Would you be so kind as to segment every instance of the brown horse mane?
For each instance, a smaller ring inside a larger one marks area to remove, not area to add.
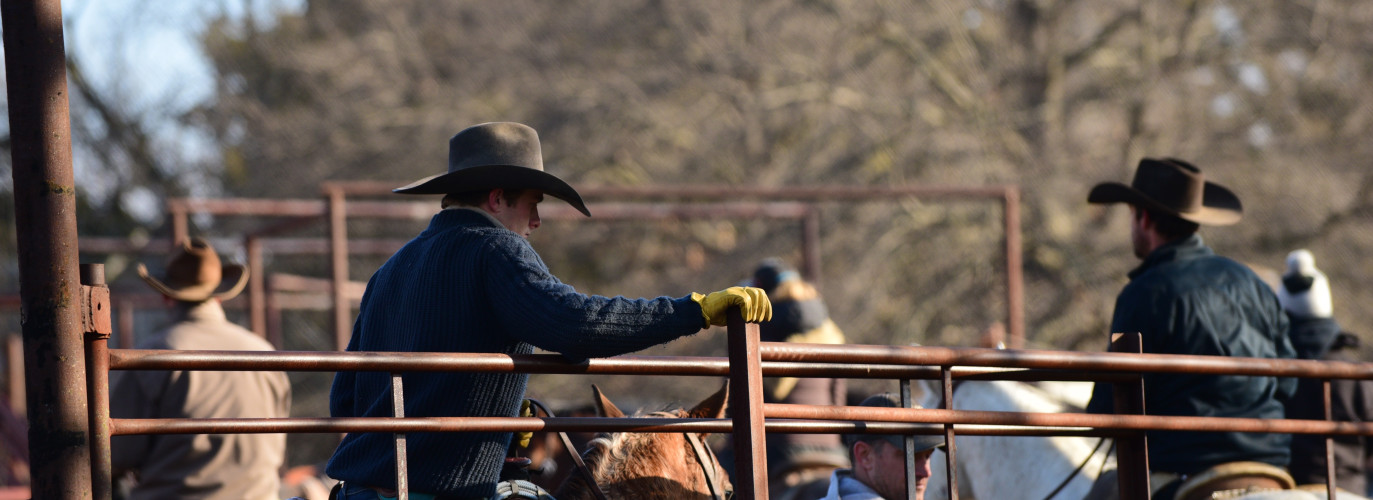
[[[691,445],[682,433],[642,433],[618,432],[600,434],[590,441],[582,456],[597,484],[609,499],[627,498],[640,499],[671,499],[710,498],[709,488]],[[723,404],[728,389],[727,385],[691,411],[680,409],[659,411],[640,416],[655,418],[720,418],[723,414]],[[559,500],[593,500],[592,488],[579,473],[572,473],[553,495]],[[625,416],[593,386],[598,398],[598,412],[601,416],[620,417]]]

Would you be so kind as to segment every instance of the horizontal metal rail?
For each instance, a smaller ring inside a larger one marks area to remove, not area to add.
[[[362,418],[208,419],[113,419],[112,435],[159,434],[290,433],[399,432],[462,432],[466,431],[505,432],[535,431],[568,432],[610,431],[617,432],[686,432],[725,433],[734,432],[730,420],[677,418],[525,417],[410,417],[406,418]],[[829,420],[804,421],[779,419],[765,422],[767,432],[794,434],[823,434],[846,433],[875,434],[943,434],[942,426],[930,423],[869,421],[864,423]],[[968,424],[959,426],[959,435],[1084,436],[1114,436],[1123,434],[1114,430],[1083,427],[1050,427]]]
[[[780,186],[775,187],[753,186],[681,185],[677,186],[580,186],[577,191],[586,199],[656,199],[747,199],[770,200],[837,201],[863,201],[889,197],[937,197],[1004,196],[1009,192],[1017,192],[1019,188],[1013,185],[959,186]],[[377,181],[335,181],[322,184],[322,190],[338,191],[348,195],[371,196],[387,196],[393,194],[390,190],[404,183]]]
[[[951,370],[962,379],[1078,380],[1096,375],[1108,380],[1141,372],[1236,373],[1244,375],[1331,378],[1373,378],[1373,364],[1299,360],[1052,351],[1019,351],[960,348],[761,343],[762,359],[823,358],[840,364],[765,361],[762,365],[763,375],[939,379],[940,366],[956,364],[979,365]],[[255,370],[427,372],[440,371],[717,376],[729,375],[728,361],[721,357],[625,356],[570,363],[555,354],[522,355],[445,353],[179,351],[117,349],[109,351],[111,370]],[[798,419],[810,422],[766,423],[770,431],[797,433],[854,432],[853,423],[824,423],[841,420],[928,424],[978,425],[1048,428],[1089,428],[1102,431],[1193,430],[1346,435],[1373,435],[1373,423],[1140,415],[1096,415],[1072,413],[1023,413],[922,409],[918,410],[767,404],[763,412],[774,419]],[[464,419],[431,417],[392,419],[207,419],[136,421],[114,419],[114,434],[250,432],[395,432],[489,430],[584,430],[603,423],[608,428],[669,432],[685,430],[662,419],[650,425],[606,419]],[[689,429],[704,432],[731,432],[730,421],[687,420]],[[176,430],[158,430],[158,422]]]
[[[956,424],[959,434],[972,434],[963,426],[979,426],[988,435],[1058,435],[1067,432],[1077,435],[1096,436],[1124,435],[1121,431],[1161,430],[1349,435],[1373,435],[1373,423],[1306,420],[1134,415],[1104,415],[1073,413],[1044,413],[791,405],[770,403],[764,405],[764,413],[770,418],[764,426],[768,432],[796,434],[858,433],[865,434],[919,433],[938,434],[944,431],[935,424]],[[560,417],[436,417],[356,418],[209,419],[111,419],[111,435],[150,434],[298,433],[393,432],[546,431],[683,432],[731,433],[734,427],[729,419],[663,419]],[[874,426],[871,422],[909,425]],[[785,422],[771,419],[798,419]]]
[[[924,409],[815,406],[780,404],[764,404],[764,414],[774,418],[889,421],[893,422],[1052,427],[1086,427],[1117,430],[1224,431],[1263,433],[1323,434],[1346,435],[1373,435],[1373,422],[1339,422],[1307,420],[1142,415],[1109,415],[1074,413],[1042,413]]]
[[[761,353],[763,361],[804,361],[820,363],[860,363],[944,366],[965,366],[1140,373],[1169,373],[1347,379],[1373,379],[1373,363],[1362,363],[1314,360],[1253,358],[1197,355],[1102,353],[1038,350],[1004,350],[975,348],[779,343],[764,343]]]
[[[760,349],[765,376],[937,379],[940,366],[955,366],[955,378],[1038,380],[1101,380],[1097,375],[1146,373],[1233,374],[1237,375],[1345,379],[1373,379],[1373,363],[1288,359],[1244,358],[1191,355],[1169,355],[963,348],[814,344],[763,342]],[[239,370],[272,369],[292,371],[518,371],[530,373],[603,374],[728,375],[729,367],[726,358],[661,356],[624,356],[571,363],[554,354],[517,355],[458,353],[405,353],[296,351],[255,352],[112,349],[110,355],[112,370]]]
[[[947,391],[949,380],[1056,380],[1137,381],[1141,373],[1187,373],[1343,379],[1373,379],[1373,364],[1206,356],[899,346],[760,343],[755,351],[762,375],[897,379],[942,379]],[[1143,431],[1221,431],[1327,435],[1373,435],[1373,423],[1300,420],[1115,414],[997,412],[941,409],[882,408],[762,404],[762,431],[774,433],[948,434],[954,427],[959,435],[1090,436],[1136,439]],[[167,351],[122,349],[109,351],[110,370],[243,370],[415,372],[440,371],[714,376],[729,376],[729,359],[698,357],[623,356],[572,363],[555,354],[521,355],[445,353]],[[733,433],[739,420],[669,419],[453,417],[406,417],[400,418],[176,419],[108,419],[109,434],[321,433],[377,432],[394,433],[432,432],[599,431]],[[1139,489],[1122,483],[1122,492]]]
[[[593,360],[580,364],[569,364],[560,355],[548,354],[515,355],[464,353],[411,353],[292,351],[243,352],[239,351],[192,351],[117,349],[110,351],[112,370],[194,370],[213,371],[276,370],[308,372],[361,371],[389,372],[393,370],[423,372],[447,371],[633,375],[695,376],[728,376],[729,362],[723,358],[678,356],[622,356]],[[932,380],[940,378],[940,368],[931,366],[780,362],[764,361],[762,365],[763,375],[781,377],[837,377],[859,379],[901,379]],[[1076,381],[1116,381],[1128,378],[1129,374],[1077,371],[986,367],[954,367],[953,378],[960,380]]]
[[[804,203],[772,201],[718,202],[709,204],[666,202],[611,202],[589,203],[587,208],[594,211],[597,219],[626,220],[641,220],[730,216],[756,218],[802,218],[814,210]],[[300,218],[322,218],[328,215],[328,204],[325,200],[245,198],[175,198],[167,201],[168,209],[175,213],[200,213],[220,215],[293,217]],[[346,201],[346,212],[376,218],[427,220],[434,215],[436,204],[432,201]],[[577,220],[586,217],[567,206],[552,205],[540,208],[541,215],[548,218]]]

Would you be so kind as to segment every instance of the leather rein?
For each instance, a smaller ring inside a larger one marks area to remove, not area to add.
[[[732,493],[724,490],[721,480],[716,471],[718,463],[708,444],[702,441],[696,433],[687,432],[683,434],[691,445],[697,461],[705,478],[713,500],[728,500]],[[591,470],[585,463],[566,433],[558,430],[557,434],[565,449],[575,465],[579,475],[590,487],[593,494],[597,500],[608,500],[603,490],[597,482]],[[538,408],[550,417],[554,417],[553,413],[541,403],[529,398],[530,403]]]

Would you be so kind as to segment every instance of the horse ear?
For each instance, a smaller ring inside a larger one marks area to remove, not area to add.
[[[727,379],[720,390],[697,405],[689,412],[690,418],[724,418],[729,392],[729,383]]]
[[[596,385],[592,384],[595,402],[598,416],[605,417],[621,418],[626,417],[624,413],[610,401]]]

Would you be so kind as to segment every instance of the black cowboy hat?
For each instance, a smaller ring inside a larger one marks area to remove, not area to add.
[[[1088,194],[1088,202],[1097,204],[1126,203],[1144,208],[1158,210],[1201,225],[1220,226],[1234,224],[1242,218],[1242,206],[1238,197],[1227,188],[1207,181],[1197,167],[1184,161],[1172,158],[1158,159],[1145,158],[1140,161],[1132,183],[1128,186],[1117,182],[1107,182],[1096,185]]]
[[[566,202],[585,215],[590,214],[579,194],[567,183],[555,176],[544,171],[540,145],[537,132],[529,126],[512,122],[491,122],[473,126],[459,132],[450,139],[448,172],[424,178],[392,191],[397,194],[446,194],[499,188],[504,189],[536,189]]]

